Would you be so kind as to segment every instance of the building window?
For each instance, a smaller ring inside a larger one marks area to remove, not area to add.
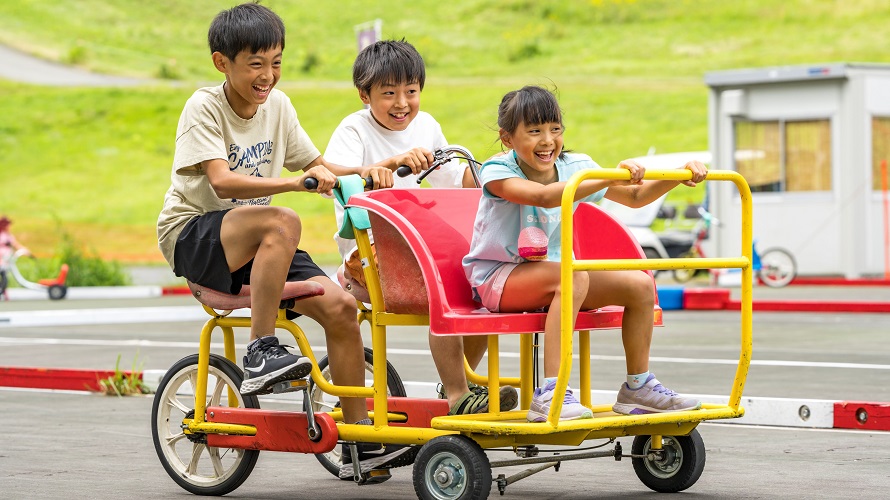
[[[782,120],[770,121],[735,121],[735,149],[734,156],[736,170],[745,177],[753,192],[782,192],[831,191],[831,143],[830,120],[789,121]]]
[[[888,163],[887,170],[890,171],[890,118],[886,117],[872,117],[872,168],[873,190],[883,190],[883,174],[881,166],[882,160]],[[887,182],[890,183],[890,178]]]

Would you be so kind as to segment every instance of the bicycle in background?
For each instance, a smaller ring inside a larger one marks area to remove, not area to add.
[[[778,288],[788,285],[797,275],[797,266],[796,261],[790,251],[780,247],[771,247],[762,252],[758,251],[756,238],[753,242],[753,260],[752,265],[755,276],[764,284],[769,287]],[[703,247],[703,243],[708,237],[712,226],[720,227],[721,223],[716,217],[699,205],[697,209],[700,218],[692,229],[695,239],[690,249],[679,257],[686,258],[701,258],[706,256]],[[673,269],[673,278],[680,283],[688,282],[699,273],[707,271],[716,276],[717,270],[695,269]]]

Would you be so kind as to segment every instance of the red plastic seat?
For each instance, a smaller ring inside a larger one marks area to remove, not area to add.
[[[431,332],[437,335],[462,335],[543,332],[546,313],[490,313],[473,300],[471,289],[460,261],[468,253],[481,189],[425,189],[391,189],[367,192],[350,197],[349,205],[369,210],[376,247],[386,312],[408,314],[428,314]],[[594,205],[582,204],[575,213],[576,259],[607,258],[645,258],[643,251],[622,224]],[[621,326],[623,307],[609,306],[593,311],[584,311],[577,317],[576,330],[616,328]],[[660,308],[656,307],[656,326],[662,323]]]

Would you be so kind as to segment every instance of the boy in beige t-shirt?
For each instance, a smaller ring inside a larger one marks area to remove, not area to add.
[[[274,88],[279,79],[286,32],[282,21],[272,10],[250,2],[219,13],[210,26],[208,39],[214,65],[226,78],[221,86],[198,89],[185,105],[178,126],[171,181],[158,222],[159,247],[176,274],[192,282],[226,293],[237,293],[243,284],[251,284],[251,340],[244,358],[245,378],[240,389],[244,395],[267,393],[275,383],[305,377],[311,370],[310,359],[289,353],[274,337],[274,324],[285,281],[313,280],[324,285],[324,295],[297,301],[293,311],[316,320],[325,331],[332,378],[337,385],[364,386],[365,369],[364,354],[354,298],[340,288],[298,246],[301,234],[300,218],[289,208],[269,206],[273,194],[304,191],[303,182],[308,176],[318,179],[318,192],[330,193],[337,175],[357,174],[373,178],[375,189],[392,187],[392,171],[382,167],[344,167],[326,162],[303,129],[288,96]],[[345,422],[368,422],[364,398],[341,398]],[[362,460],[362,468],[379,466],[407,448],[374,453],[376,462]],[[304,171],[300,176],[280,177],[283,167],[293,172]]]

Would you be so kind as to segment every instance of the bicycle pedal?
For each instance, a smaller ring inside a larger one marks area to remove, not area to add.
[[[361,474],[361,480],[357,484],[363,485],[366,484],[376,484],[381,483],[391,478],[391,474],[389,469],[374,469]]]
[[[308,381],[304,378],[299,380],[284,381],[276,383],[272,387],[272,393],[277,394],[301,391],[307,390],[308,386]]]

